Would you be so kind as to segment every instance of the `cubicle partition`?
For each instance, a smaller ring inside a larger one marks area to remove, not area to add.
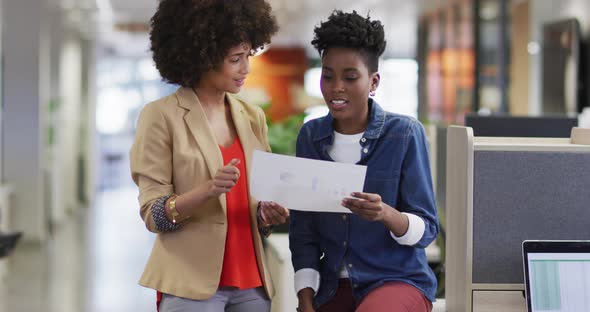
[[[465,126],[472,128],[475,136],[499,137],[528,137],[561,138],[569,138],[571,133],[572,128],[578,126],[578,116],[556,115],[532,116],[492,115],[481,115],[474,113],[465,115]]]
[[[482,311],[484,306],[496,311],[524,311],[523,278],[521,244],[524,239],[590,239],[590,145],[585,145],[584,140],[590,137],[590,129],[575,129],[574,142],[568,138],[524,138],[474,137],[472,128],[451,126],[448,130],[447,141],[446,215],[447,232],[446,249],[446,311]]]

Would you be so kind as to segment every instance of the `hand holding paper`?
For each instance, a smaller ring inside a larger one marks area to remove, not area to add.
[[[353,192],[359,192],[363,190],[366,171],[366,166],[307,159],[281,155],[258,151],[254,151],[252,162],[252,170],[250,180],[250,193],[259,200],[276,202],[288,209],[307,211],[323,211],[328,212],[351,213],[351,211],[341,205],[342,199],[349,196]]]
[[[285,208],[274,202],[264,201],[260,201],[260,212],[263,223],[264,226],[275,225],[279,225],[285,223],[289,215],[289,210]]]

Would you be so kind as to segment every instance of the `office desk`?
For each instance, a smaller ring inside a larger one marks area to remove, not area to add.
[[[505,312],[526,312],[526,301],[521,291],[477,291],[473,297],[473,312],[496,312],[500,311]]]
[[[498,298],[502,298],[506,301],[501,302],[497,302],[497,300],[492,300],[484,298],[473,298],[478,301],[474,303],[474,307],[473,312],[526,312],[526,304],[524,300],[514,296],[510,294],[499,294]],[[432,312],[447,312],[445,299],[437,299],[437,301],[433,304],[433,308]],[[447,311],[450,312],[456,312],[454,311]]]

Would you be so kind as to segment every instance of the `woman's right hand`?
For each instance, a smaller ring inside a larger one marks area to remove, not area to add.
[[[314,293],[313,289],[308,287],[300,290],[297,295],[298,299],[298,304],[297,311],[300,312],[315,312],[315,309],[313,307],[313,299]]]
[[[300,304],[299,307],[295,310],[298,312],[315,312],[315,311],[312,306],[302,307]]]
[[[204,204],[208,200],[215,197],[218,197],[222,194],[229,192],[236,184],[240,176],[240,171],[236,166],[240,163],[240,159],[232,159],[228,164],[218,170],[213,178],[205,183],[201,184],[192,190],[178,196],[176,202],[176,210],[184,217],[189,217],[195,215],[200,206]],[[167,207],[167,215],[169,214],[169,210]],[[171,221],[171,216],[168,216]]]
[[[212,181],[210,188],[210,193],[212,197],[217,197],[221,195],[230,191],[236,184],[240,176],[240,171],[236,166],[240,163],[240,159],[234,158],[226,165],[222,168],[218,169]]]

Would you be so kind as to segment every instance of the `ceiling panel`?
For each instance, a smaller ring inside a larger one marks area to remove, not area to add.
[[[355,10],[363,15],[369,14],[373,17],[382,21],[386,29],[387,48],[385,54],[394,57],[413,57],[415,53],[416,39],[416,25],[419,12],[436,5],[443,0],[352,0],[269,0],[279,23],[280,31],[273,39],[273,46],[304,46],[311,57],[316,55],[310,44],[313,34],[313,29],[320,21],[325,20],[334,9],[340,9],[344,11]],[[153,14],[157,5],[157,0],[78,0],[77,2],[89,4],[100,2],[108,1],[114,12],[113,19],[115,23],[147,23]],[[61,0],[65,2],[76,0]],[[114,43],[122,40],[113,40]]]

